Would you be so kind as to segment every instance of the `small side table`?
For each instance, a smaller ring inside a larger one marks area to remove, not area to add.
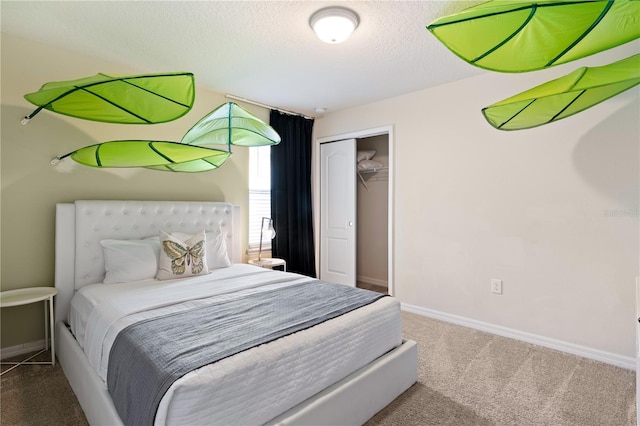
[[[261,258],[260,260],[256,259],[252,259],[248,261],[248,263],[257,266],[264,268],[271,269],[276,266],[283,266],[283,269],[286,273],[286,262],[284,259],[274,258]]]
[[[29,364],[48,364],[55,365],[55,346],[53,308],[53,298],[57,293],[57,289],[50,287],[33,287],[29,288],[25,288],[0,292],[0,308],[24,305],[37,302],[44,301],[45,325],[45,349],[30,357],[21,362],[3,362],[0,364],[13,364],[13,367],[3,371],[0,375],[7,373],[20,365]],[[29,362],[30,359],[49,349],[49,333],[51,337],[51,362]]]

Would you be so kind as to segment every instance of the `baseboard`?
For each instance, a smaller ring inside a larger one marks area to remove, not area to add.
[[[44,339],[41,340],[30,342],[23,344],[0,349],[0,359],[5,359],[24,354],[44,349],[45,345]]]
[[[616,354],[563,341],[505,327],[438,311],[418,306],[402,303],[402,310],[435,319],[510,338],[541,346],[598,361],[635,371],[637,366],[636,362],[636,358]]]
[[[379,286],[386,287],[388,286],[388,282],[385,280],[362,276],[357,276],[356,279],[359,283],[360,282],[367,284]]]

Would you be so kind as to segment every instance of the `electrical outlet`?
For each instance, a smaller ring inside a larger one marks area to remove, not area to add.
[[[491,292],[497,294],[502,294],[502,280],[496,279],[492,279],[491,282]]]

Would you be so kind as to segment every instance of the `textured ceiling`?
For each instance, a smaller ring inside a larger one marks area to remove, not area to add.
[[[221,93],[228,93],[281,108],[317,117],[315,109],[320,107],[334,111],[411,92],[484,72],[463,62],[441,45],[424,27],[434,19],[476,4],[481,1],[353,1],[347,2],[301,1],[55,1],[2,1],[0,5],[2,32],[131,66],[144,72],[189,71],[195,73],[196,85]],[[350,39],[341,44],[329,45],[317,39],[308,24],[309,16],[318,9],[334,5],[347,6],[360,15],[360,25]],[[80,77],[70,74],[69,79]]]

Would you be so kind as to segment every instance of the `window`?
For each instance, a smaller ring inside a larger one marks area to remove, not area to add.
[[[248,243],[250,251],[258,251],[260,240],[260,230],[262,221],[262,217],[271,217],[271,204],[270,159],[270,146],[262,146],[249,148],[249,238]],[[271,240],[263,241],[263,249],[271,249]]]

